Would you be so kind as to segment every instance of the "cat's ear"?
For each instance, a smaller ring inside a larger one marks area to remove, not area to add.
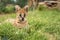
[[[15,5],[16,12],[17,11],[18,11],[22,8],[18,5]]]
[[[29,6],[27,4],[24,8],[25,11],[28,12]]]

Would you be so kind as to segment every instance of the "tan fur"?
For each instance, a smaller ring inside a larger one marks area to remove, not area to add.
[[[18,27],[19,28],[20,28],[24,27],[28,25],[28,22],[25,17],[24,19],[25,20],[21,22],[19,19],[19,15],[22,14],[24,14],[22,16],[25,14],[27,17],[28,10],[27,12],[28,8],[27,4],[24,8],[20,8],[18,5],[14,7],[18,8],[15,10],[17,10],[16,13],[16,20],[14,21],[14,25]]]
[[[4,22],[8,22],[12,24],[14,26],[18,28],[28,27],[26,26],[28,26],[28,22],[26,18],[27,17],[24,17],[24,21],[21,21],[22,18],[18,15],[22,14],[20,15],[24,16],[24,14],[27,16],[28,11],[28,7],[27,4],[24,8],[20,8],[19,5],[17,5],[15,6],[16,10],[16,19],[10,18],[4,21]],[[21,19],[20,20],[20,18],[21,18]],[[1,24],[1,23],[0,22],[0,24]]]

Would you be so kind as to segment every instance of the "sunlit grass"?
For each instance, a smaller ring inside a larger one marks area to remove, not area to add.
[[[4,23],[1,25],[0,26],[0,35],[3,36],[5,35],[9,37],[8,39],[11,40],[51,40],[49,39],[54,40],[60,40],[60,12],[56,10],[45,10],[43,11],[36,10],[32,11],[29,11],[27,19],[29,24],[28,28],[29,27],[28,29],[21,28],[23,29],[19,29],[15,27],[9,23]],[[0,16],[0,22],[4,22],[4,20],[6,20],[8,18],[15,18],[16,16],[15,12],[14,14],[11,14]]]

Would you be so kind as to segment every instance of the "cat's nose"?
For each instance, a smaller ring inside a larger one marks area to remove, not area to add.
[[[22,21],[24,21],[24,18],[22,18]]]

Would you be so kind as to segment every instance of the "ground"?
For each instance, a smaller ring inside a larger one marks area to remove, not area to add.
[[[2,23],[0,26],[0,34],[1,36],[4,36],[4,35],[7,36],[9,40],[60,40],[60,11],[57,10],[43,10],[44,11],[34,10],[34,11],[29,11],[28,16],[27,16],[27,20],[28,20],[29,26],[28,26],[29,28],[26,29],[26,28],[19,29],[10,24],[10,23],[4,23],[4,20],[8,19],[8,18],[15,18],[16,17],[16,14],[15,13],[11,13],[11,14],[0,15],[0,23]],[[3,23],[2,22],[3,22]]]

